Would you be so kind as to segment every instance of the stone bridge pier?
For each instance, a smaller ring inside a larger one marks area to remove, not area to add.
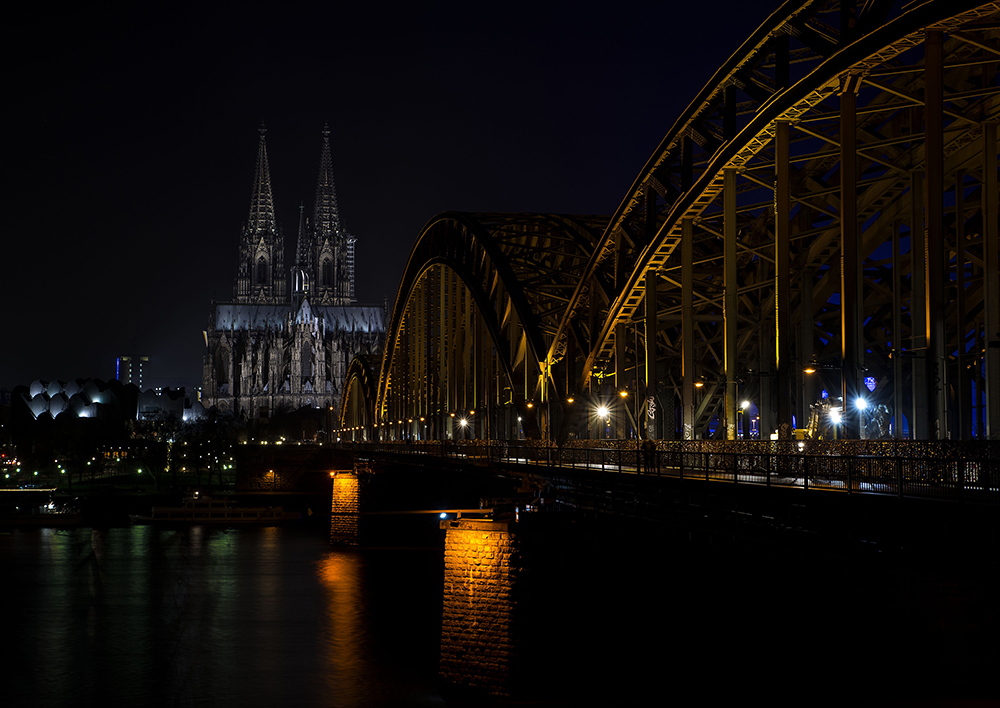
[[[358,472],[353,469],[331,471],[330,475],[332,479],[330,537],[330,543],[338,545],[358,545],[359,537],[360,489]]]
[[[513,593],[517,572],[515,567],[517,542],[513,522],[461,518],[441,521],[441,528],[445,530],[445,560],[442,624],[439,675],[456,687],[485,692],[495,696],[509,696],[515,658]]]

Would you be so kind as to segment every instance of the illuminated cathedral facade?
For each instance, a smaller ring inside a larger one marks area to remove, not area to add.
[[[202,405],[259,419],[305,407],[338,409],[349,362],[358,354],[380,355],[385,334],[385,307],[358,305],[355,298],[354,238],[341,226],[330,157],[329,130],[324,127],[317,187],[312,220],[306,219],[304,206],[300,210],[294,264],[286,270],[284,239],[275,219],[264,127],[261,128],[249,217],[242,230],[233,299],[214,302],[205,340]]]

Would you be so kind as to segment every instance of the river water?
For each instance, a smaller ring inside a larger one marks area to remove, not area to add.
[[[443,533],[430,516],[422,533],[369,535],[382,547],[334,548],[317,528],[163,529],[149,526],[20,530],[0,532],[0,706],[408,706],[463,705],[463,697],[437,682],[443,587]],[[998,661],[996,600],[1000,582],[995,558],[931,561],[924,555],[886,558],[884,553],[831,555],[816,548],[751,550],[644,537],[638,530],[583,532],[574,520],[541,531],[520,555],[517,641],[527,698],[574,706],[588,699],[608,705],[738,704],[753,696],[774,705],[896,705],[883,698],[997,698],[993,671]],[[388,547],[405,539],[422,547]]]
[[[5,676],[0,703],[6,706],[153,705],[188,706],[366,706],[442,704],[434,684],[440,625],[441,554],[438,549],[337,549],[316,533],[290,528],[211,529],[199,526],[173,530],[136,526],[110,529],[30,530],[0,534],[0,593],[4,614],[0,672]]]

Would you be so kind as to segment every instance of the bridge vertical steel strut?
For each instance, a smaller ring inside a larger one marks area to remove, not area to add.
[[[945,359],[945,319],[944,312],[945,282],[948,278],[949,264],[944,243],[944,230],[943,194],[944,189],[943,116],[943,76],[942,37],[940,31],[929,31],[925,37],[925,73],[924,121],[925,149],[927,249],[926,264],[926,330],[929,371],[928,386],[930,437],[939,440],[949,438],[946,412],[945,393],[947,370]]]
[[[986,330],[985,337],[985,356],[986,362],[984,382],[986,393],[986,436],[993,440],[1000,439],[1000,266],[1000,204],[997,174],[998,121],[990,120],[983,124],[983,169],[984,179],[981,193],[983,201],[983,222],[985,246],[985,260],[982,272],[985,285]]]
[[[725,428],[725,439],[736,440],[736,409],[737,385],[736,378],[737,356],[737,305],[738,287],[736,263],[737,237],[736,200],[736,171],[730,168],[724,171],[723,202],[724,242],[724,273],[723,277],[724,303],[723,309],[724,329],[723,335],[725,383],[724,411],[722,418]]]
[[[855,403],[859,396],[858,374],[864,365],[860,350],[859,323],[863,300],[861,293],[858,226],[856,94],[861,78],[850,74],[843,82],[840,94],[840,194],[841,274],[840,302],[841,320],[841,393],[843,401],[844,437],[858,437],[860,429],[858,422],[859,412]]]
[[[696,374],[694,357],[695,345],[693,294],[693,227],[691,219],[684,219],[682,223],[681,248],[682,252],[681,283],[681,311],[682,317],[681,340],[682,344],[683,408],[683,440],[694,440],[695,382]]]
[[[790,290],[792,282],[790,270],[790,171],[789,137],[790,127],[787,121],[781,121],[776,124],[775,144],[774,229],[774,247],[775,269],[774,287],[775,297],[775,340],[778,414],[777,421],[779,429],[791,430],[792,419],[791,410],[792,401],[791,380],[791,342],[793,335],[791,324],[791,303]]]

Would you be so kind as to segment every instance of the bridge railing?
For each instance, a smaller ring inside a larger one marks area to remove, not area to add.
[[[599,446],[574,444],[561,447],[546,444],[475,441],[430,441],[395,443],[347,443],[345,447],[375,454],[407,454],[461,459],[493,465],[533,465],[628,474],[667,476],[718,482],[861,493],[1000,503],[1000,445],[989,443],[978,445],[941,445],[931,444],[861,448],[848,444],[841,447],[829,445],[811,452],[796,444],[718,444],[722,441],[660,441],[654,450],[643,450],[633,441],[611,441]]]

